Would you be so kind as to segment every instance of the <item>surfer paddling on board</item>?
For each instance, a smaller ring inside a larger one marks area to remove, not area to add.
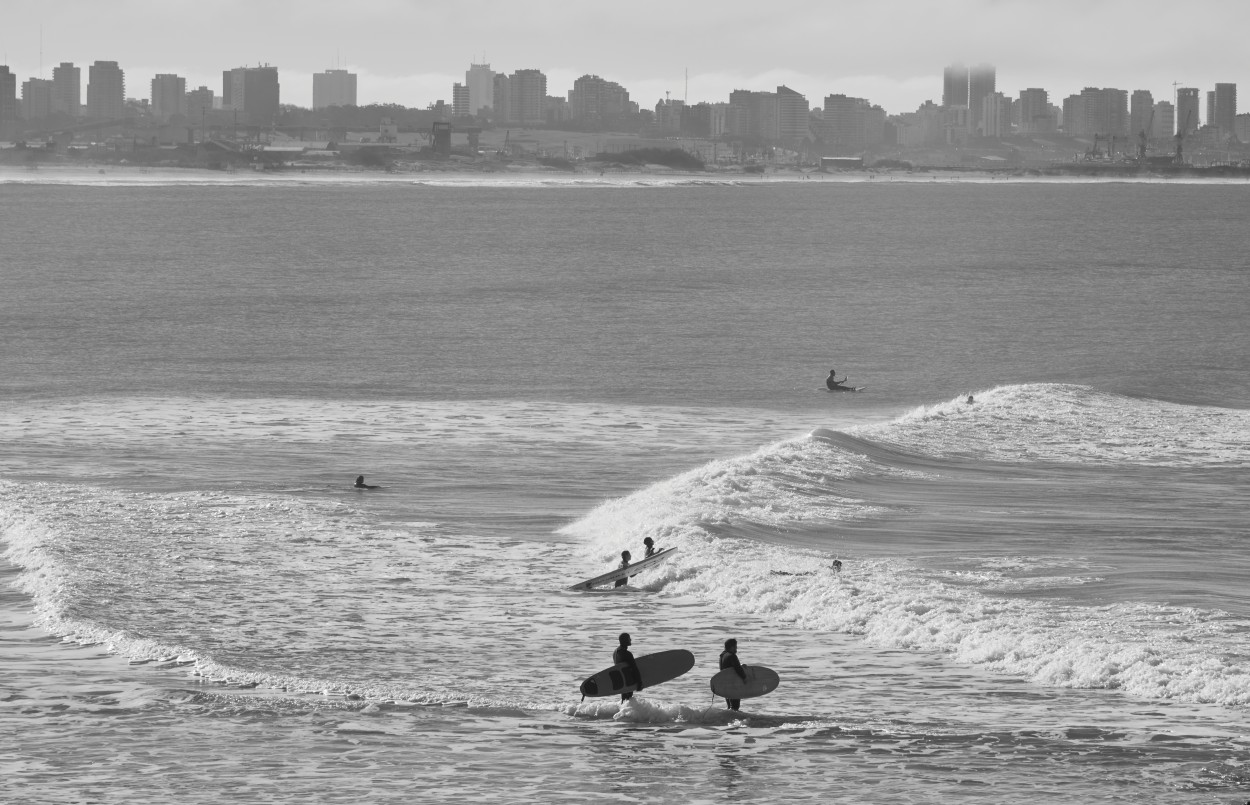
[[[836,389],[846,382],[847,378],[845,376],[840,380],[836,380],[836,369],[831,369],[829,375],[826,379],[826,385],[829,390],[832,390]]]
[[[374,489],[379,488],[375,485],[369,485],[365,483],[364,476],[360,475],[355,479],[354,487],[358,489]]]
[[[736,654],[737,646],[737,639],[730,638],[724,642],[724,651],[720,654],[719,665],[720,670],[732,668],[745,683],[746,673]],[[728,709],[736,711],[740,709],[741,699],[726,699]]]
[[[633,655],[629,648],[632,643],[631,636],[627,633],[620,633],[619,638],[619,647],[613,651],[613,662],[618,665],[625,664],[633,673],[633,678],[637,680],[636,691],[641,692],[643,685],[640,671]],[[626,691],[621,693],[621,701],[624,702],[632,697],[633,691]]]
[[[617,569],[622,569],[627,568],[630,564],[632,556],[628,550],[621,552],[621,561]],[[625,586],[628,582],[628,577],[624,577],[615,581],[614,587],[618,587]]]

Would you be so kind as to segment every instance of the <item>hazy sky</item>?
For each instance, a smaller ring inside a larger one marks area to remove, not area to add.
[[[1087,86],[1152,90],[1156,100],[1171,99],[1174,82],[1208,91],[1218,81],[1250,86],[1247,38],[1250,31],[1250,0],[938,0],[799,0],[695,2],[684,0],[501,0],[208,0],[0,0],[0,64],[8,64],[21,81],[33,76],[51,77],[52,66],[68,60],[84,68],[97,59],[117,61],[125,72],[128,97],[147,98],[155,73],[176,73],[221,95],[221,70],[264,62],[279,67],[282,102],[311,106],[312,73],[339,66],[358,73],[358,103],[392,102],[419,107],[440,99],[450,102],[452,82],[462,81],[470,62],[485,60],[499,73],[537,67],[548,75],[548,94],[566,96],[575,78],[588,72],[622,84],[644,109],[665,97],[724,102],[732,89],[771,90],[782,83],[804,94],[814,108],[833,92],[867,98],[892,113],[911,111],[927,99],[941,103],[943,66],[955,61],[996,65],[998,90],[1014,97],[1025,87],[1045,87],[1055,103]],[[1250,112],[1250,90],[1243,90],[1242,108]]]

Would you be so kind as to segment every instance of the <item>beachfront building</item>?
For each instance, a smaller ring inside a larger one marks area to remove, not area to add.
[[[982,64],[970,69],[968,75],[968,106],[970,111],[969,118],[970,123],[973,127],[973,133],[982,136],[996,136],[985,130],[984,125],[986,120],[985,107],[987,97],[996,92],[996,71],[994,65]]]
[[[1242,143],[1250,143],[1250,113],[1243,113],[1235,116],[1233,129],[1235,138]]]
[[[452,93],[452,111],[453,117],[466,117],[470,115],[470,94],[467,86],[458,82],[453,84]]]
[[[1186,135],[1191,134],[1200,127],[1199,102],[1199,88],[1185,87],[1177,89],[1176,116],[1176,130]]]
[[[49,116],[52,110],[52,81],[48,79],[32,78],[22,83],[22,102],[21,107],[22,117],[28,120],[40,120]]]
[[[1212,99],[1211,107],[1208,117],[1208,123],[1215,126],[1221,139],[1226,139],[1234,135],[1234,120],[1237,114],[1236,109],[1236,83],[1216,83],[1215,90],[1211,93]]]
[[[1054,133],[1057,128],[1057,121],[1049,103],[1047,90],[1040,88],[1028,88],[1019,92],[1019,112],[1020,134]]]
[[[1154,104],[1154,116],[1152,128],[1148,135],[1152,138],[1171,138],[1175,132],[1175,107],[1171,102],[1162,101]]]
[[[1004,93],[992,92],[983,97],[981,107],[981,119],[976,127],[983,137],[1001,138],[1011,136],[1012,102]]]
[[[777,140],[783,143],[798,144],[811,139],[810,114],[809,104],[805,96],[783,85],[777,87]]]
[[[357,106],[357,75],[344,69],[331,69],[313,75],[313,110],[328,108],[332,106]]]
[[[153,117],[159,122],[167,122],[176,116],[186,117],[188,109],[187,104],[186,82],[185,78],[172,74],[158,74],[151,80],[151,108]]]
[[[1150,118],[1154,112],[1153,94],[1147,90],[1136,90],[1131,94],[1129,104],[1129,131],[1131,136],[1138,137],[1144,132],[1148,138],[1152,135],[1153,126]]]
[[[72,117],[77,117],[81,115],[81,69],[68,62],[64,62],[53,69],[53,84],[52,111],[66,114]]]
[[[682,134],[687,136],[712,139],[719,138],[726,133],[726,118],[728,107],[727,103],[713,103],[702,102],[697,104],[684,106],[682,113]]]
[[[896,144],[903,147],[919,147],[945,143],[947,108],[928,100],[914,112],[894,116],[891,120],[894,127]]]
[[[492,120],[498,123],[505,123],[511,120],[511,82],[509,76],[503,73],[496,73],[493,80],[494,88],[493,94],[494,102],[492,109]]]
[[[0,141],[9,141],[16,137],[18,112],[17,97],[17,78],[7,65],[0,65]]]
[[[943,85],[943,100],[942,105],[948,107],[967,107],[969,100],[969,70],[961,63],[956,63],[944,68]]]
[[[1107,137],[1127,137],[1129,133],[1128,122],[1128,91],[1109,88],[1104,89],[1087,87],[1078,95],[1069,96],[1064,102],[1063,110],[1065,131],[1069,136],[1090,137],[1097,135]]]
[[[223,71],[223,108],[243,113],[241,123],[254,126],[267,126],[272,124],[278,115],[280,100],[280,87],[277,66],[264,65],[252,68],[244,67]]]
[[[606,80],[596,75],[587,74],[580,77],[574,81],[573,87],[568,93],[568,100],[572,122],[588,128],[595,129],[604,125],[609,121],[637,111],[637,105],[631,102],[628,91],[618,83]]]
[[[89,77],[87,91],[87,117],[104,120],[122,119],[126,116],[124,72],[115,61],[96,61],[89,69]]]
[[[493,110],[495,103],[495,74],[491,69],[489,64],[472,64],[466,74],[465,85],[468,91],[468,114],[476,116],[483,113],[483,110]]]
[[[508,83],[509,100],[507,121],[525,126],[541,127],[547,123],[546,107],[547,89],[547,77],[538,69],[522,69],[514,72],[510,77]]]
[[[824,99],[824,106],[819,118],[811,123],[817,137],[827,145],[842,151],[858,151],[884,142],[886,117],[884,110],[865,99],[850,97],[840,94],[831,94]]]

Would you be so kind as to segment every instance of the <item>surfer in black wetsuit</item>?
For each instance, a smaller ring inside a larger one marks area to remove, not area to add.
[[[746,682],[746,673],[736,654],[737,644],[736,639],[730,638],[724,642],[724,650],[720,655],[718,667],[722,670],[732,667],[742,680]],[[726,699],[728,709],[736,711],[740,709],[741,699]]]
[[[363,474],[357,477],[355,482],[354,487],[360,489],[375,489],[379,487],[373,485],[369,485],[365,483]]]
[[[649,558],[655,554],[656,550],[653,539],[650,537],[646,537],[643,542],[646,548],[645,554],[644,558]]]
[[[833,390],[837,388],[846,381],[845,377],[841,380],[836,380],[836,369],[831,369],[829,375],[826,379],[826,385],[828,389]]]
[[[621,552],[621,562],[618,566],[618,569],[623,569],[629,566],[632,558],[630,552],[626,550]],[[618,587],[625,586],[628,582],[628,577],[623,577],[615,581],[614,587]]]
[[[640,671],[633,655],[629,648],[632,643],[631,635],[622,632],[619,636],[619,645],[613,654],[613,662],[618,665],[624,664],[633,671],[632,678],[637,680],[636,690],[640,692],[643,688]],[[632,697],[633,691],[626,691],[621,693],[621,701],[624,702]]]

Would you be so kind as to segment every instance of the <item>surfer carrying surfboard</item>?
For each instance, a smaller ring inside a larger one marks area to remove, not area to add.
[[[743,681],[747,679],[746,673],[736,654],[737,642],[733,637],[725,641],[724,648],[719,659],[719,668],[723,670],[732,668]],[[740,709],[741,699],[726,699],[728,709],[736,711]]]
[[[613,654],[613,662],[617,665],[625,664],[633,673],[633,678],[638,680],[635,689],[640,692],[643,687],[641,674],[634,657],[628,646],[632,645],[630,633],[621,633],[618,639],[619,645]],[[621,701],[624,702],[632,697],[633,691],[623,691],[621,695]]]
[[[656,554],[656,548],[653,539],[650,537],[645,537],[643,541],[645,548],[645,554],[644,558],[649,558]]]

